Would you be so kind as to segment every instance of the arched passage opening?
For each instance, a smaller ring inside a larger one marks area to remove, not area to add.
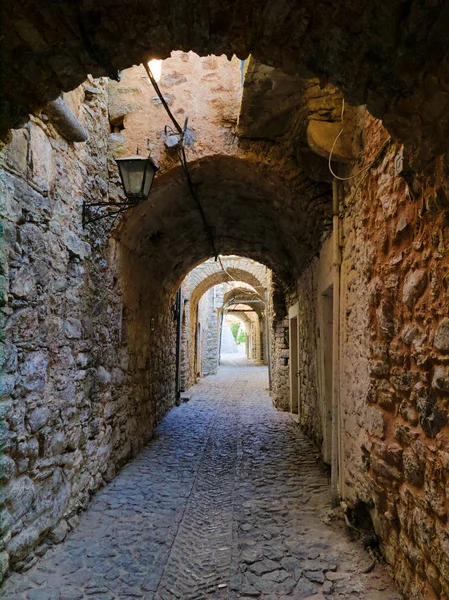
[[[303,1],[290,7],[280,3],[251,1],[230,6],[219,6],[209,0],[178,3],[176,12],[165,2],[139,3],[134,10],[108,0],[97,2],[94,9],[88,4],[55,4],[50,12],[46,6],[17,5],[13,0],[7,0],[2,5],[3,21],[2,52],[4,76],[9,80],[2,97],[1,133],[24,122],[27,116],[57,96],[60,91],[73,89],[83,81],[88,73],[116,77],[118,71],[150,57],[166,57],[172,49],[194,50],[200,54],[234,54],[245,59],[250,52],[260,61],[294,73],[313,74],[340,87],[353,104],[366,104],[371,112],[383,121],[397,139],[410,145],[422,164],[444,149],[449,114],[447,109],[437,111],[448,75],[447,63],[441,59],[448,51],[447,37],[437,24],[445,22],[445,7],[412,2],[406,12],[399,0],[391,2],[380,11],[375,1],[351,7],[337,3]],[[397,31],[407,31],[407,35],[397,35]],[[438,54],[428,49],[438,48]],[[438,123],[432,121],[437,113]]]
[[[125,220],[118,238],[121,268],[117,274],[111,269],[102,281],[100,273],[104,269],[104,258],[89,266],[87,276],[82,262],[89,250],[73,231],[74,197],[82,197],[90,185],[96,193],[104,193],[107,163],[99,145],[89,147],[89,158],[101,156],[101,177],[89,164],[89,177],[68,176],[60,165],[80,156],[41,124],[19,134],[24,149],[24,178],[7,182],[1,193],[24,201],[23,215],[20,211],[7,215],[20,232],[17,234],[8,229],[8,243],[12,246],[12,282],[19,269],[27,284],[13,283],[14,303],[8,326],[11,331],[20,331],[17,338],[24,352],[20,356],[20,393],[33,392],[28,398],[26,425],[31,433],[42,430],[40,436],[45,460],[56,448],[78,449],[96,479],[88,483],[81,481],[79,495],[75,484],[70,510],[76,511],[76,502],[84,502],[84,498],[133,453],[137,453],[151,433],[151,426],[165,413],[173,396],[174,346],[165,342],[175,336],[179,307],[174,308],[173,294],[188,270],[212,254],[199,216],[190,208],[179,169],[168,169],[159,180],[150,203]],[[407,23],[409,33],[413,25],[421,27],[423,13],[411,4],[405,12],[394,3],[385,12],[374,10],[373,28],[378,23],[378,12],[397,41],[392,44],[388,35],[379,44],[377,32],[364,48],[354,45],[349,53],[335,40],[341,41],[341,29],[333,21],[330,35],[314,37],[318,44],[303,36],[304,49],[288,33],[297,19],[283,16],[273,25],[273,35],[283,34],[280,46],[259,35],[258,25],[273,21],[270,7],[250,27],[254,39],[238,45],[247,34],[237,27],[230,35],[230,22],[212,18],[212,30],[202,40],[182,36],[182,47],[194,47],[203,52],[212,37],[212,47],[220,50],[228,48],[228,34],[232,37],[230,48],[256,48],[256,56],[293,72],[304,65],[326,78],[328,72],[354,102],[367,100],[373,114],[385,115],[385,124],[413,148],[422,150],[417,165],[442,148],[446,136],[446,96],[436,93],[444,86],[444,62],[432,69],[433,52],[418,53],[414,46],[411,52],[419,64],[408,81],[404,80],[404,62],[410,59],[410,47],[405,52],[398,31],[402,31]],[[287,164],[279,156],[264,157],[264,130],[257,150],[248,144],[248,156],[201,156],[192,166],[196,185],[207,211],[221,253],[238,252],[269,265],[278,276],[278,298],[289,288],[319,247],[323,230],[323,204],[314,200],[326,194],[314,194],[318,190],[299,172],[284,168]],[[46,27],[35,27],[35,23],[47,23],[47,14],[34,7],[30,13],[31,27],[25,27],[17,5],[9,13],[17,19],[14,27],[2,38],[11,55],[10,86],[3,97],[2,115],[18,124],[32,106],[40,106],[62,88],[70,89],[73,75],[79,81],[89,69],[93,74],[103,72],[107,53],[101,53],[113,44],[101,35],[112,31],[117,12],[111,11],[111,20],[100,10],[85,14],[82,7],[75,26],[66,38],[61,36],[60,20],[69,20],[73,6],[63,15],[56,10],[55,21],[49,40],[33,35]],[[394,330],[398,321],[391,315],[400,303],[392,296],[381,301],[382,294],[377,287],[371,308],[373,323],[379,321],[380,336],[400,334]],[[395,236],[392,244],[410,251],[411,219],[392,223],[378,244],[379,253],[388,250],[389,237]],[[380,399],[386,403],[375,408],[370,403],[374,396],[364,392],[352,394],[354,399],[366,398],[371,409],[372,435],[381,437],[384,412],[392,412],[393,396]],[[375,253],[347,267],[348,281],[353,281],[358,262],[366,263],[365,283],[386,261]],[[26,537],[31,532],[14,527],[15,539],[8,549],[15,561],[21,562]],[[69,428],[69,440],[61,442],[61,430],[72,415],[87,414],[88,424]],[[288,348],[285,348],[285,326],[280,318],[275,337],[288,363]],[[39,529],[32,532],[35,544],[56,521],[40,519]],[[312,391],[315,388],[314,361],[303,351]],[[363,447],[362,442],[351,442],[366,466],[372,449]],[[307,32],[328,31],[325,18],[314,19]],[[160,52],[168,51],[179,39],[174,31],[161,43]],[[314,345],[315,331],[305,310],[303,330],[310,334],[310,346]],[[348,68],[357,47],[367,59],[366,63],[356,60],[357,68]],[[380,48],[385,53],[381,69],[370,69]],[[53,174],[46,158],[61,148]],[[95,104],[96,87],[83,91],[88,104]],[[309,273],[311,293],[302,301],[305,306],[313,297],[314,269]],[[59,276],[65,269],[73,280],[65,297],[66,283]],[[430,23],[437,23],[440,16],[439,8],[426,14]],[[61,482],[54,484],[61,491],[61,507],[69,496]],[[401,181],[394,184],[404,196],[400,203],[408,205]],[[122,290],[125,298],[123,312],[116,298]],[[390,289],[402,290],[402,278],[392,283]],[[42,324],[54,332],[54,339],[48,340]],[[93,132],[97,125],[95,110],[89,122]],[[437,26],[424,45],[439,37]],[[437,194],[428,201],[430,207],[442,200]],[[338,15],[348,24],[347,6]],[[363,498],[372,500],[362,479]],[[363,418],[347,429],[362,429]],[[62,395],[68,407],[60,412],[59,403]],[[379,477],[383,478],[383,462],[377,462]],[[351,206],[359,188],[352,189],[349,205]],[[325,61],[314,60],[323,47]],[[394,172],[391,153],[388,159],[391,164],[382,167]],[[126,36],[115,46],[124,51]],[[385,374],[385,368],[377,362],[378,375]],[[385,458],[381,444],[372,447]],[[392,385],[397,385],[397,371],[392,372]],[[50,219],[55,201],[57,220]],[[431,280],[421,272],[421,285]],[[413,306],[419,290],[406,303]],[[23,75],[20,83],[14,80],[14,72]],[[72,378],[61,372],[66,363]],[[370,40],[370,36],[356,34],[358,40]],[[386,511],[385,527],[390,524],[390,512]],[[118,340],[131,350],[127,356]],[[36,86],[43,82],[45,89],[37,93]],[[51,411],[41,398],[50,398]],[[110,288],[98,286],[105,278]],[[13,433],[14,451],[20,452]],[[370,289],[358,297],[371,297]],[[15,378],[10,374],[10,386],[15,386]],[[412,247],[418,253],[422,246],[419,243]],[[345,56],[334,53],[337,45]],[[37,315],[37,303],[45,308]],[[320,9],[309,6],[312,15]],[[440,385],[440,377],[435,378],[435,388]],[[382,222],[381,210],[375,222]],[[308,412],[314,418],[315,406]],[[385,509],[383,498],[377,504]],[[380,273],[380,280],[386,280],[385,273]],[[155,13],[157,19],[168,15]],[[270,304],[277,305],[273,294]],[[422,267],[422,263],[404,261]],[[131,52],[144,50],[135,46]]]
[[[267,343],[269,327],[267,317],[266,292],[262,295],[248,287],[244,287],[239,283],[225,293],[223,300],[223,309],[226,315],[230,316],[234,315],[239,316],[243,314],[247,321],[246,337],[245,342],[246,357],[260,364],[268,364],[268,352]]]
[[[200,264],[190,272],[183,282],[182,290],[188,303],[183,324],[183,388],[187,388],[202,375],[216,373],[218,368],[222,341],[224,316],[228,309],[228,304],[240,294],[253,301],[255,297],[263,304],[272,280],[272,272],[265,266],[250,259],[237,256],[223,256],[217,261],[210,259]],[[198,340],[198,330],[202,330],[202,339]],[[229,342],[234,345],[236,340],[230,336]],[[226,335],[231,334],[226,328]],[[257,337],[260,341],[260,332]]]
[[[173,344],[161,342],[175,335],[176,325],[172,308],[175,294],[186,274],[211,254],[210,241],[199,214],[189,195],[180,169],[176,167],[160,176],[148,201],[135,209],[124,219],[118,234],[121,280],[125,306],[124,311],[132,370],[141,381],[135,395],[136,406],[145,407],[158,420],[173,397]],[[298,209],[302,201],[310,205],[310,195],[297,195],[297,188],[287,186],[286,174],[278,169],[273,173],[262,163],[229,156],[216,156],[203,158],[192,165],[192,175],[213,233],[217,251],[223,256],[238,255],[260,263],[256,270],[248,264],[229,263],[227,273],[217,266],[198,282],[197,289],[190,298],[190,314],[196,310],[197,301],[207,289],[220,282],[233,278],[251,284],[260,295],[267,289],[266,266],[272,270],[282,290],[295,277],[319,240],[322,224]],[[148,415],[141,422],[148,422]]]

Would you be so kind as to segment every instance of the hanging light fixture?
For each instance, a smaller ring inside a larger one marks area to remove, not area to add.
[[[118,167],[119,172],[126,198],[124,202],[117,201],[89,203],[83,202],[83,211],[82,215],[83,225],[93,223],[108,218],[113,218],[112,227],[120,214],[148,199],[155,174],[159,169],[150,156],[146,157],[139,155],[138,149],[136,155],[115,159]]]
[[[135,205],[147,199],[149,195],[155,174],[158,170],[158,168],[149,156],[145,157],[137,154],[135,155],[116,159],[116,161],[126,197],[130,204]]]

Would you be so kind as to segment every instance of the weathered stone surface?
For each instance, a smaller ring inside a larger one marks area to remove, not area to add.
[[[406,449],[403,454],[404,467],[406,479],[413,485],[417,487],[422,487],[424,483],[424,477],[425,467],[420,461],[414,452],[410,449]]]
[[[0,554],[0,584],[4,576],[8,570],[9,566],[9,555],[6,551],[1,551]]]
[[[449,369],[445,367],[441,366],[437,366],[434,371],[432,382],[432,387],[438,390],[445,392],[449,392]]]
[[[68,106],[67,106],[62,97],[60,97],[48,103],[44,110],[46,114],[60,134],[68,141],[73,142],[86,142],[88,138],[88,134],[84,127],[79,122]]]
[[[57,544],[63,542],[67,535],[68,531],[68,526],[66,520],[61,520],[59,524],[50,531],[48,538],[52,543]]]
[[[15,462],[10,456],[4,455],[0,455],[0,480],[2,483],[2,485],[14,477],[16,471],[16,467]]]
[[[69,317],[64,323],[63,328],[64,326],[64,332],[66,337],[70,339],[80,339],[82,335],[82,325],[80,320],[73,317]]]
[[[401,338],[405,345],[411,346],[414,343],[419,343],[423,338],[423,333],[422,328],[414,324],[407,324],[401,332]]]
[[[439,324],[437,329],[435,333],[434,344],[437,349],[443,352],[449,352],[449,318],[444,318]]]
[[[17,273],[15,277],[12,285],[10,289],[11,294],[19,298],[31,298],[35,296],[36,290],[36,286],[35,281],[34,274],[32,270],[29,266],[23,266]]]
[[[12,538],[6,547],[11,561],[16,561],[24,559],[39,539],[39,531],[34,527],[32,526],[25,529]]]
[[[70,230],[66,230],[64,233],[64,241],[65,245],[69,251],[74,255],[80,257],[82,260],[86,255],[86,248],[85,244],[75,233]]]
[[[2,374],[0,381],[0,395],[1,397],[9,395],[14,389],[17,381],[17,376],[13,374]]]
[[[403,303],[411,310],[425,290],[427,285],[427,273],[426,269],[418,269],[408,274],[404,282],[402,298]]]
[[[379,331],[383,338],[388,340],[395,336],[395,332],[394,311],[393,306],[388,302],[386,302],[381,304],[381,305],[377,312],[378,318]]]
[[[34,433],[43,427],[48,421],[50,417],[51,413],[49,408],[44,406],[42,407],[38,407],[33,410],[28,416],[28,424],[31,432]]]
[[[44,391],[47,380],[47,370],[49,362],[46,353],[42,352],[32,352],[23,363],[20,369],[20,376],[21,374],[20,382],[23,388],[28,391]]]
[[[32,308],[24,308],[14,313],[6,322],[6,330],[10,335],[13,342],[20,342],[32,339],[35,335],[38,328],[38,315],[36,310]]]
[[[23,476],[11,482],[6,489],[6,493],[7,505],[9,506],[10,510],[16,517],[20,517],[27,513],[30,508],[35,497],[35,486],[29,477]]]

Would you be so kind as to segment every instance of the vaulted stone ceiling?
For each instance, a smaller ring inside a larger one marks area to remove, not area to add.
[[[220,254],[236,254],[247,257],[266,265],[286,284],[298,276],[306,261],[318,248],[322,233],[324,207],[328,207],[327,187],[323,189],[298,172],[295,180],[290,172],[278,171],[249,155],[247,159],[216,155],[190,164],[191,173],[213,234],[216,251]],[[149,289],[156,281],[161,292],[172,293],[190,269],[213,254],[210,241],[199,213],[188,191],[181,167],[175,167],[159,177],[148,200],[128,214],[118,235],[124,254],[128,259],[134,282],[147,281]],[[135,273],[140,269],[141,276]]]
[[[366,104],[373,115],[383,119],[385,125],[397,140],[405,142],[414,153],[415,164],[422,167],[436,154],[444,152],[449,131],[449,77],[447,25],[449,21],[449,5],[444,1],[422,2],[418,0],[381,2],[376,1],[304,0],[293,2],[249,0],[206,0],[169,2],[160,0],[132,3],[103,0],[76,2],[41,2],[4,0],[2,4],[2,83],[1,135],[5,136],[7,129],[22,124],[28,115],[58,95],[59,91],[73,89],[85,79],[86,74],[115,76],[118,71],[151,56],[167,57],[172,49],[193,50],[200,54],[237,54],[241,59],[251,53],[260,61],[303,76],[315,75],[338,86],[352,105]]]

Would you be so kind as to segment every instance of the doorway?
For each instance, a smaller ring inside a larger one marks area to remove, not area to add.
[[[289,312],[289,335],[290,361],[290,412],[293,414],[299,415],[300,394],[300,377],[299,366],[298,321],[297,307],[293,307]]]
[[[331,461],[332,439],[332,407],[333,385],[333,287],[331,284],[321,296],[321,334],[320,338],[321,352],[321,402],[323,418],[323,460],[330,465]]]

